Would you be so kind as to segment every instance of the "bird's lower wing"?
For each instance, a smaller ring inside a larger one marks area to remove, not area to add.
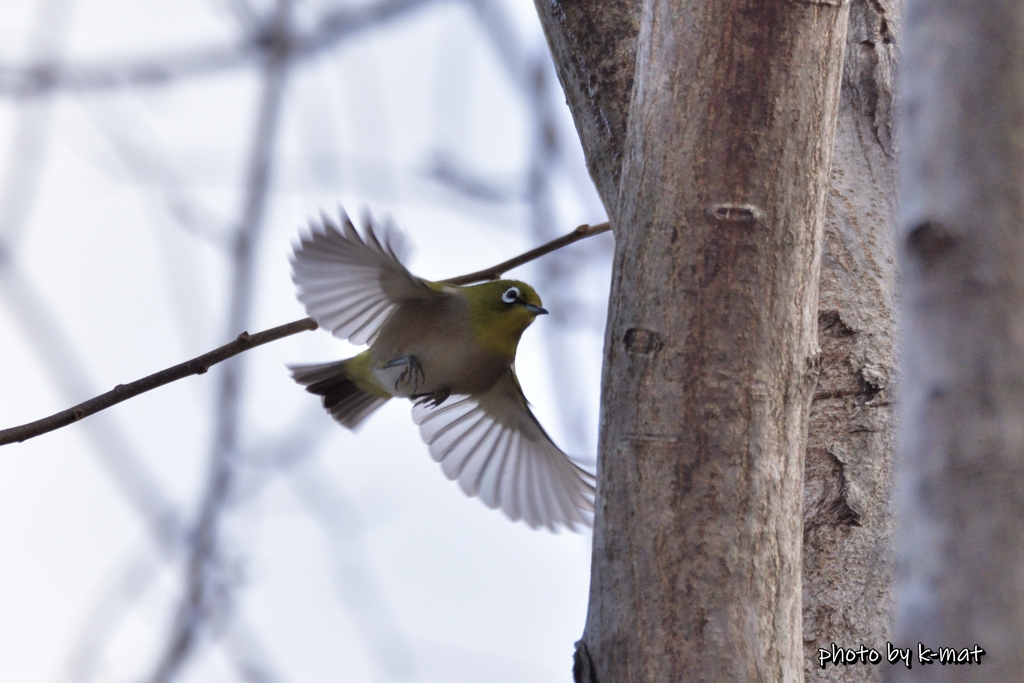
[[[512,520],[524,519],[532,528],[543,526],[553,531],[562,526],[572,529],[591,526],[594,506],[594,475],[575,462],[555,445],[531,412],[513,373],[510,369],[493,388],[478,396],[451,396],[437,408],[428,403],[417,403],[413,409],[413,416],[432,455],[450,479],[457,480],[466,495],[478,497],[491,508],[500,507]]]

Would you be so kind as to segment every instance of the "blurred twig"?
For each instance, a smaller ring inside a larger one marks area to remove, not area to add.
[[[221,516],[234,479],[241,403],[240,398],[243,371],[242,358],[231,358],[219,377],[216,420],[207,487],[202,499],[191,552],[187,562],[184,593],[164,652],[151,679],[155,683],[168,683],[191,654],[197,639],[220,598],[225,597],[219,589],[217,561]],[[233,279],[228,321],[228,330],[245,328],[252,308],[256,249],[263,226],[275,146],[280,126],[281,112],[292,44],[290,0],[280,0],[263,36],[267,57],[263,80],[263,88],[252,145],[242,217],[236,231],[232,262]]]
[[[72,680],[87,683],[95,679],[102,664],[104,645],[114,634],[119,624],[131,607],[157,579],[161,567],[148,543],[146,546],[132,551],[130,557],[114,573],[102,595],[91,610],[73,648],[66,667],[67,676]]]
[[[357,631],[371,661],[390,680],[410,680],[414,677],[415,665],[412,644],[402,631],[375,573],[369,565],[368,552],[362,539],[365,529],[355,505],[331,484],[331,478],[315,460],[309,460],[305,467],[294,468],[288,479],[298,499],[322,529],[322,536],[330,557],[336,589],[340,599],[358,625]]]
[[[144,85],[163,85],[188,77],[202,76],[232,69],[249,68],[265,56],[267,35],[255,33],[234,44],[208,46],[185,51],[135,59],[92,64],[62,64],[49,59],[26,65],[0,64],[0,96],[25,98],[38,96],[53,91],[85,92]],[[306,58],[328,49],[347,37],[427,5],[436,0],[382,0],[376,3],[344,7],[325,13],[310,31],[291,36],[289,50],[293,58]]]
[[[561,105],[562,94],[551,87],[553,70],[550,54],[545,48],[530,55],[522,47],[500,3],[483,0],[466,0],[475,13],[502,65],[525,101],[530,117],[531,137],[529,159],[525,182],[530,232],[535,239],[545,240],[550,238],[557,223],[554,191],[557,168],[562,164],[563,146],[558,133],[558,114],[555,108]],[[551,321],[560,324],[546,326],[544,336],[548,360],[553,376],[562,378],[558,385],[562,387],[577,387],[580,383],[573,378],[572,353],[559,333],[566,319],[557,313]],[[563,299],[572,286],[566,279],[576,274],[565,270],[560,259],[550,259],[540,268],[537,286],[552,293],[554,311],[568,310]],[[577,443],[584,443],[590,430],[582,418],[580,402],[567,395],[557,402],[561,420],[569,429]]]
[[[18,234],[25,225],[32,206],[47,157],[48,139],[51,104],[48,98],[42,97],[18,110],[12,131],[11,148],[3,178],[4,186],[0,194],[0,238],[10,249],[17,241]],[[55,63],[59,61],[64,50],[74,4],[73,0],[42,0],[36,4],[30,48],[33,61]]]
[[[554,94],[550,85],[553,72],[550,55],[545,51],[528,65],[523,83],[524,95],[529,103],[528,110],[532,116],[532,139],[527,183],[531,233],[537,239],[545,239],[550,235],[556,222],[554,194],[556,168],[560,160],[562,147],[558,133]],[[572,362],[576,356],[561,333],[565,319],[560,313],[569,309],[565,302],[574,285],[570,280],[576,276],[575,269],[565,268],[563,259],[554,258],[539,266],[539,286],[552,293],[552,305],[557,314],[553,318],[557,324],[545,327],[544,334],[547,350],[547,361],[553,377],[560,377],[556,387],[561,387],[564,393],[556,403],[561,420],[575,444],[591,446],[587,443],[590,433],[581,401],[571,399],[580,385],[579,364]]]
[[[61,393],[70,400],[92,393],[93,382],[87,377],[84,369],[88,365],[79,356],[47,304],[0,244],[0,296],[4,299],[43,362]],[[176,513],[163,493],[155,478],[114,422],[90,422],[84,434],[112,478],[139,512],[157,538],[174,537],[180,530]]]
[[[502,186],[497,182],[486,179],[467,169],[448,154],[437,154],[427,170],[429,177],[465,197],[481,202],[502,204],[521,199],[521,191]]]
[[[283,679],[269,658],[268,650],[255,633],[243,622],[235,618],[227,626],[223,639],[229,656],[232,660],[236,671],[244,683],[278,683]]]
[[[171,160],[169,152],[159,146],[157,133],[149,129],[129,136],[128,130],[137,126],[137,122],[127,125],[126,116],[113,116],[108,106],[103,115],[97,113],[96,108],[83,102],[83,106],[107,141],[135,185],[141,188],[148,183],[157,184],[164,192],[163,202],[167,214],[185,231],[210,243],[219,249],[227,249],[227,223],[190,193],[182,175]]]

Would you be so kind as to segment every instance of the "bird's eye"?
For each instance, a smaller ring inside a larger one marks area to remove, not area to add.
[[[520,298],[521,294],[518,288],[513,286],[505,290],[501,297],[502,301],[507,304],[512,304],[516,302]]]

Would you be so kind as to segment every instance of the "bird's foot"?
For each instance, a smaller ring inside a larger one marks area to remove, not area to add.
[[[448,399],[450,395],[450,391],[447,389],[441,389],[434,392],[427,394],[414,395],[412,398],[414,399],[417,405],[428,405],[433,408],[438,407]]]
[[[412,388],[411,394],[416,395],[419,385],[426,382],[425,374],[420,363],[415,356],[410,356],[412,355],[389,361],[384,367],[389,368],[405,365],[394,384],[396,393],[401,385],[408,386],[411,382]]]

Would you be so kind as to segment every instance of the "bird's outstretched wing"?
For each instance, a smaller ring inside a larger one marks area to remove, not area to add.
[[[292,257],[292,278],[307,312],[322,328],[330,330],[334,336],[358,344],[368,343],[387,319],[397,304],[407,301],[444,296],[413,275],[403,266],[396,253],[402,234],[392,228],[379,229],[368,217],[362,238],[346,213],[342,210],[340,227],[324,214],[319,222],[310,221],[308,234],[301,237]],[[383,238],[383,243],[378,237],[378,231]]]
[[[451,396],[437,408],[426,402],[417,403],[413,409],[413,416],[432,455],[450,479],[457,480],[467,496],[478,496],[491,508],[499,507],[513,520],[523,519],[532,527],[544,526],[555,532],[561,525],[572,529],[591,526],[595,492],[593,475],[571,459],[554,444],[530,410],[513,370],[509,370],[493,388],[477,396]]]

